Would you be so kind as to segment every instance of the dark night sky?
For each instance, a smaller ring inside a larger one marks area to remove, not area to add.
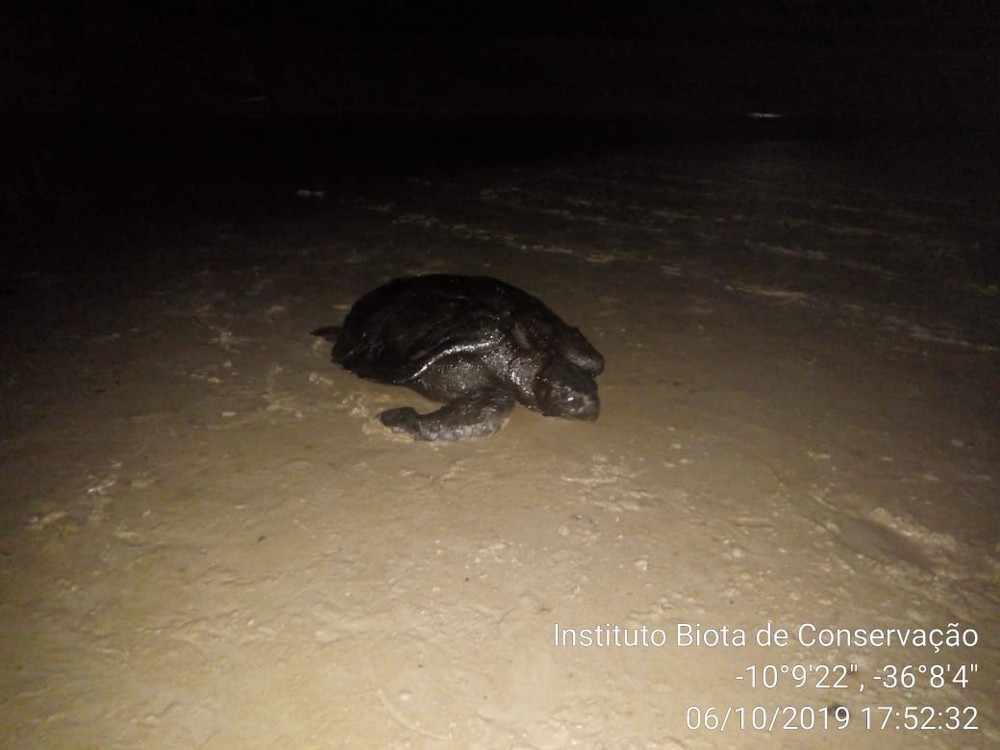
[[[408,161],[436,164],[550,154],[552,150],[678,139],[841,136],[880,139],[908,129],[957,149],[968,162],[987,165],[1000,129],[1000,69],[995,42],[1000,36],[1000,0],[681,0],[591,0],[480,2],[471,0],[280,2],[274,0],[150,3],[120,0],[52,4],[43,0],[0,8],[0,185],[8,192],[32,192],[39,163],[51,171],[61,190],[120,203],[138,183],[190,201],[192,178],[269,185],[323,181],[324,169],[406,167]],[[753,124],[748,112],[786,113],[778,126]]]
[[[346,118],[497,117],[623,117],[731,116],[747,110],[767,109],[819,115],[996,123],[1000,105],[993,40],[1000,34],[995,2],[816,0],[683,2],[581,0],[552,3],[513,0],[501,4],[436,0],[421,3],[377,2],[280,3],[248,0],[228,3],[80,3],[73,12],[38,10],[7,14],[4,24],[7,58],[0,89],[0,107],[8,114],[136,113],[186,115],[280,115]]]

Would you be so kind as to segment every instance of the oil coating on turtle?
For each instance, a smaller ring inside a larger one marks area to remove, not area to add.
[[[352,306],[342,326],[321,328],[312,333],[334,343],[332,360],[361,377],[384,383],[406,386],[432,400],[446,404],[438,410],[423,415],[409,407],[390,409],[378,415],[384,425],[420,440],[459,440],[492,434],[500,428],[516,402],[547,416],[594,421],[600,412],[596,377],[604,369],[604,359],[577,328],[568,325],[536,297],[491,277],[441,274],[396,279],[366,294]]]

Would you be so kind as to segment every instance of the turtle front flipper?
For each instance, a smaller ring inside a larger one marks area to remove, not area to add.
[[[453,441],[490,435],[500,429],[515,403],[513,395],[497,388],[470,392],[429,414],[420,414],[410,407],[392,409],[382,412],[379,416],[382,423],[393,430],[407,433],[416,440],[437,441]]]
[[[605,365],[604,358],[577,328],[570,328],[565,333],[564,338],[559,347],[559,352],[563,357],[589,374],[595,377],[603,371]]]

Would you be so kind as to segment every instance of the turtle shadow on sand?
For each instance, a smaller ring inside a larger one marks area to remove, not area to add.
[[[536,297],[491,277],[440,274],[396,279],[368,293],[354,304],[341,327],[322,327],[311,333],[333,342],[332,360],[361,377],[383,383],[407,386],[431,400],[445,403],[439,410],[422,415],[409,407],[390,409],[378,415],[384,425],[420,440],[442,441],[481,437],[498,431],[517,402],[544,415],[591,421],[596,420],[600,411],[596,377],[604,368],[604,358],[577,329],[568,325]]]

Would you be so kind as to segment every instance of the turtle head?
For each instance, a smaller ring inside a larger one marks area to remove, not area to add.
[[[592,376],[581,368],[565,359],[558,357],[548,363],[539,373],[535,386],[538,408],[544,415],[580,420],[593,421],[598,418],[600,407],[596,382]]]

